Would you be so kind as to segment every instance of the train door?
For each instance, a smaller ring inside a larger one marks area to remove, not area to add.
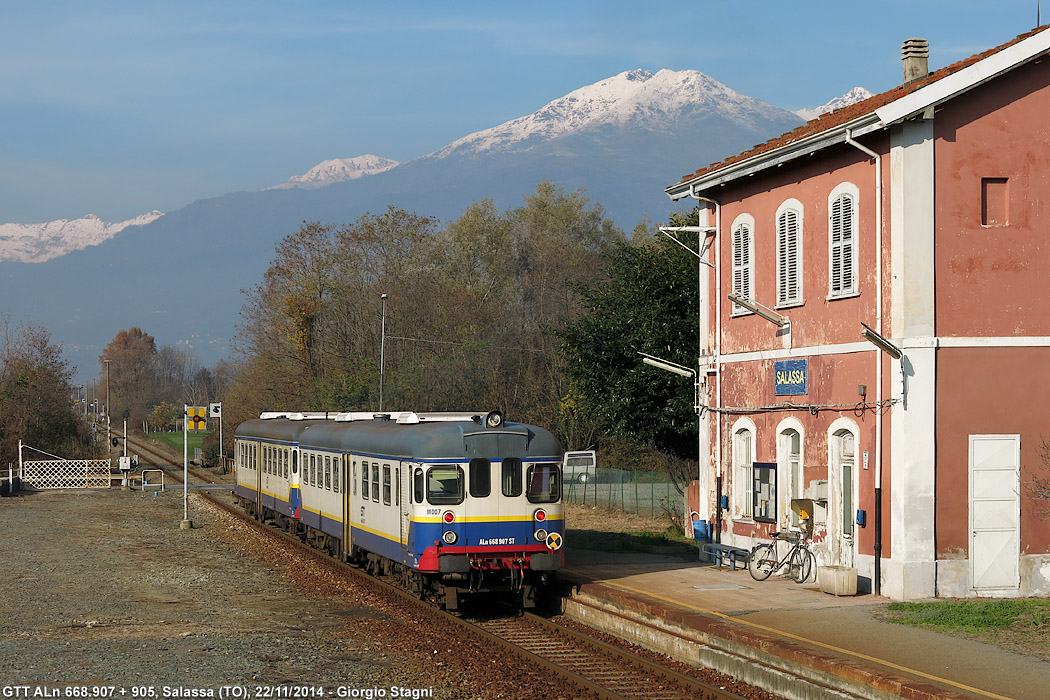
[[[522,544],[515,535],[516,527],[511,518],[521,509],[516,507],[516,499],[505,496],[501,487],[503,461],[514,457],[519,465],[525,453],[527,434],[486,431],[466,435],[466,451],[469,458],[467,473],[467,496],[464,507],[466,522],[484,522],[485,527],[467,529],[469,545],[479,544],[470,540],[470,533],[479,532],[484,539],[509,544]]]
[[[403,549],[409,549],[409,539],[411,515],[411,505],[412,497],[411,482],[413,467],[418,466],[407,462],[403,462],[396,468],[397,487],[396,498],[400,511],[400,541]]]
[[[289,479],[289,506],[292,517],[298,519],[301,515],[301,506],[302,502],[299,469],[299,448],[294,446],[291,450],[291,461]]]
[[[356,487],[356,473],[352,471],[354,463],[348,453],[342,456],[343,467],[340,475],[341,511],[340,515],[342,524],[342,558],[345,562],[351,549],[351,513],[352,504],[351,495],[352,487]]]
[[[249,456],[254,469],[255,479],[255,489],[256,509],[255,516],[257,520],[262,520],[262,487],[263,483],[262,478],[262,469],[261,458],[262,448],[261,443],[256,442],[250,444]]]

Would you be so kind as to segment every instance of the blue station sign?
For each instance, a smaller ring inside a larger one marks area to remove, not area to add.
[[[775,395],[804,395],[808,393],[808,359],[786,360],[776,361],[774,366],[775,382]]]

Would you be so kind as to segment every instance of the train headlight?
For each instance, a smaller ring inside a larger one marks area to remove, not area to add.
[[[451,511],[445,511],[442,516],[443,521],[448,524],[450,524],[454,522],[456,518],[455,512]]]
[[[548,536],[547,531],[543,529],[537,529],[534,533],[534,537],[536,541],[541,542],[545,542]]]
[[[546,512],[542,509],[537,509],[534,513],[534,517],[535,521],[540,522],[544,522],[547,516]]]
[[[458,538],[456,533],[452,531],[445,531],[442,535],[442,540],[448,545],[453,545],[457,542]]]

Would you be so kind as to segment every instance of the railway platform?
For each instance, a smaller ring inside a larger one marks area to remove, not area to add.
[[[719,568],[711,564],[652,554],[619,554],[569,549],[564,577],[572,584],[571,596],[566,602],[566,615],[685,661],[713,666],[742,680],[791,697],[837,697],[902,698],[918,700],[1044,700],[1050,697],[1050,663],[994,646],[882,621],[877,611],[892,601],[869,594],[838,597],[821,592],[815,583],[798,584],[776,576],[759,583],[744,569]]]

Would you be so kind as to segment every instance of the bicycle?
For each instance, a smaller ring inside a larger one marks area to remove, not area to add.
[[[748,565],[749,574],[757,581],[766,580],[773,573],[786,567],[788,575],[797,583],[802,583],[808,580],[814,568],[814,555],[809,549],[802,534],[798,532],[770,532],[772,542],[759,544],[752,549]],[[791,547],[783,557],[778,559],[775,545],[779,541],[791,542]]]

